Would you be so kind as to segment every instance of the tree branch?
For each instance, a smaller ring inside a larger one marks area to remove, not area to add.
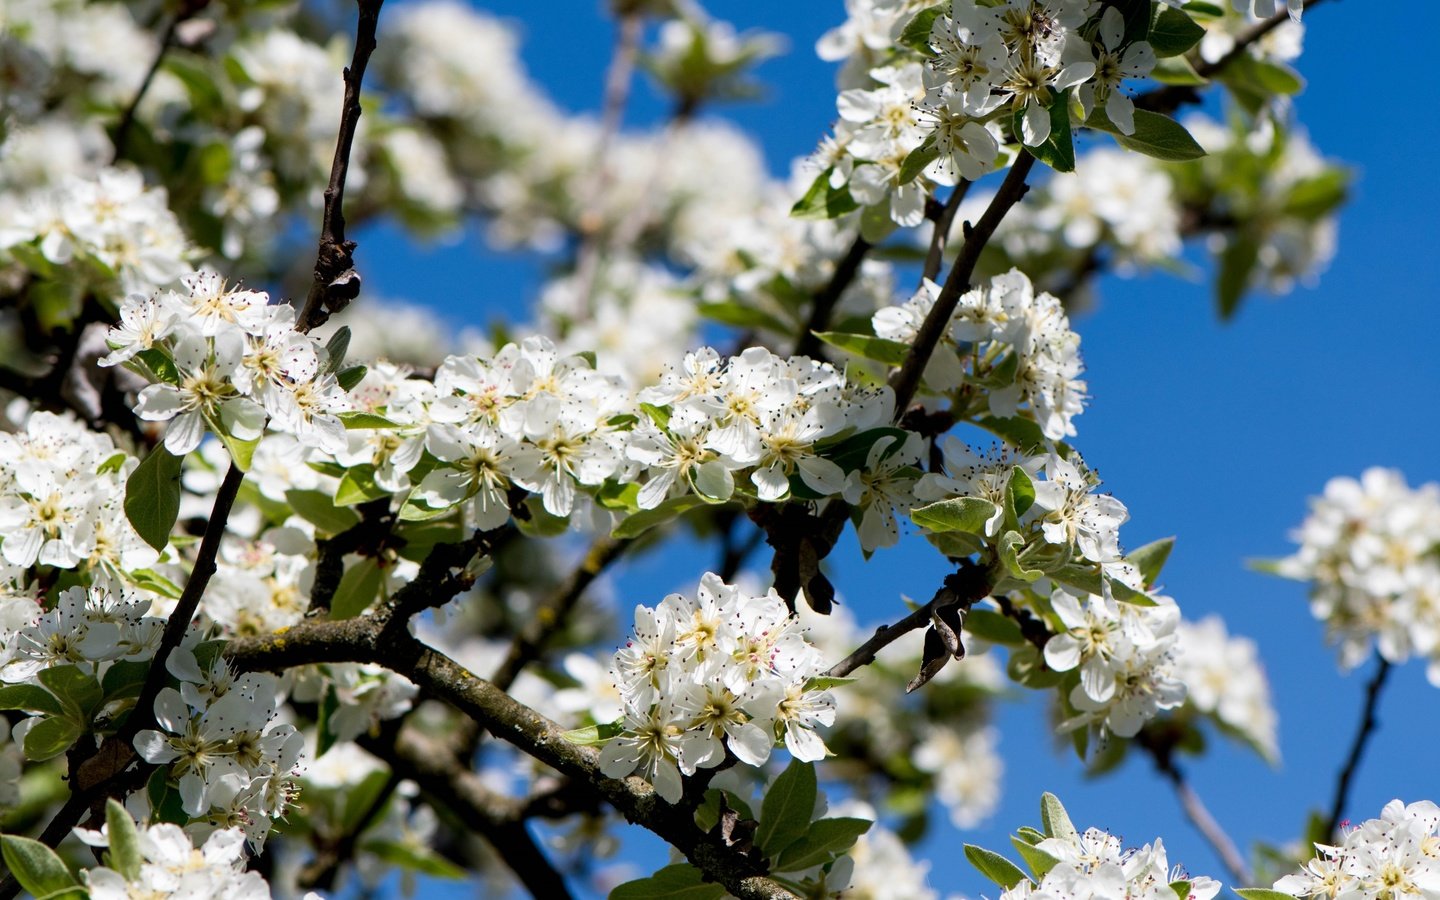
[[[1000,188],[978,222],[968,230],[958,256],[933,307],[922,324],[903,364],[892,378],[891,385],[895,392],[896,419],[903,416],[918,387],[924,370],[949,324],[961,296],[971,288],[970,281],[982,250],[1010,208],[1020,201],[1028,189],[1025,182],[1036,159],[1027,151],[1021,150]]]
[[[809,317],[796,342],[792,355],[816,357],[822,344],[814,332],[826,330],[838,301],[854,279],[872,246],[863,236],[857,234],[846,254],[838,261],[831,278],[823,288],[815,294]]]
[[[1391,663],[1376,652],[1377,667],[1366,688],[1361,720],[1345,762],[1338,779],[1325,831],[1327,835],[1335,836],[1347,803],[1352,783],[1369,740],[1375,732],[1378,725],[1377,712],[1380,695],[1392,668]]]
[[[324,194],[324,215],[311,288],[297,322],[297,330],[307,332],[327,321],[330,315],[344,309],[358,294],[362,280],[354,268],[353,253],[357,244],[346,239],[343,200],[353,142],[361,113],[360,96],[362,79],[370,57],[376,46],[376,29],[382,0],[358,0],[359,11],[356,42],[351,64],[344,72],[345,87],[340,126],[328,184]]]
[[[593,543],[580,563],[556,592],[534,612],[533,617],[517,636],[504,661],[488,679],[502,690],[508,690],[525,666],[539,658],[549,641],[564,623],[590,585],[633,544],[633,539],[614,539],[603,535]]]
[[[620,779],[608,778],[600,771],[598,751],[566,741],[560,727],[402,630],[385,629],[383,622],[369,619],[303,623],[282,633],[234,640],[225,653],[243,670],[274,670],[319,662],[364,662],[386,666],[412,680],[429,694],[448,703],[497,736],[568,777],[593,785],[597,792],[628,819],[662,836],[710,878],[743,900],[774,900],[794,897],[787,889],[766,876],[760,862],[725,845],[721,836],[703,833],[694,823],[693,813],[662,801],[649,783],[635,776]]]
[[[982,567],[969,565],[946,577],[944,584],[929,602],[893,624],[880,626],[872,637],[850,654],[824,672],[824,677],[844,677],[856,670],[875,661],[879,652],[904,635],[930,624],[937,609],[943,605],[959,605],[966,611],[976,601],[988,595],[992,585],[988,572]]]
[[[1134,742],[1148,752],[1160,773],[1171,783],[1186,817],[1216,853],[1229,873],[1233,884],[1240,885],[1253,884],[1254,877],[1238,848],[1225,830],[1213,817],[1199,796],[1189,784],[1174,758],[1174,739],[1147,727],[1138,734]]]
[[[944,252],[956,213],[973,182],[962,179],[952,191],[935,222],[930,245],[922,272],[922,280],[934,280],[939,274],[942,264]]]

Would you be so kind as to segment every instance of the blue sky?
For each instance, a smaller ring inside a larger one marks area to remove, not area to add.
[[[1326,807],[1358,716],[1367,669],[1342,677],[1307,610],[1303,587],[1247,571],[1244,559],[1285,555],[1290,532],[1327,479],[1377,465],[1400,468],[1413,484],[1440,479],[1436,306],[1440,277],[1434,246],[1440,234],[1440,193],[1433,171],[1440,132],[1426,91],[1440,6],[1412,3],[1377,28],[1378,3],[1325,3],[1307,14],[1306,54],[1298,64],[1309,83],[1296,105],[1316,147],[1355,170],[1354,196],[1342,215],[1339,254],[1317,284],[1281,298],[1252,297],[1232,324],[1216,322],[1208,286],[1163,276],[1102,282],[1098,307],[1077,318],[1092,399],[1075,442],[1132,512],[1122,537],[1131,548],[1173,533],[1179,541],[1162,580],[1191,619],[1219,611],[1232,629],[1259,642],[1281,716],[1282,766],[1272,769],[1247,752],[1217,742],[1206,757],[1187,766],[1193,784],[1238,842],[1294,840],[1309,809]],[[931,884],[945,893],[996,894],[958,854],[959,840],[1009,850],[1009,832],[1036,821],[1041,790],[1059,793],[1079,826],[1099,825],[1137,845],[1163,835],[1173,863],[1183,862],[1192,873],[1224,876],[1217,859],[1184,822],[1168,786],[1139,758],[1108,778],[1086,783],[1072,754],[1051,753],[1041,696],[1024,696],[998,716],[1006,772],[1002,807],[986,827],[961,835],[941,816],[921,853],[932,859]],[[833,68],[813,56],[814,39],[844,16],[840,1],[736,2],[709,5],[740,28],[761,27],[788,35],[790,52],[759,70],[768,90],[763,101],[716,111],[757,134],[776,173],[814,146],[834,116]],[[383,229],[360,237],[359,263],[378,292],[430,303],[460,324],[511,316],[534,296],[539,270],[534,261],[483,251],[475,238],[444,248],[411,248]],[[1392,797],[1440,799],[1429,750],[1440,743],[1440,690],[1427,685],[1420,662],[1396,671],[1381,705],[1381,729],[1352,792],[1350,819],[1369,819]],[[612,32],[598,0],[557,4],[500,0],[478,4],[518,22],[531,75],[571,111],[596,110]],[[862,563],[852,543],[836,550],[836,582],[863,622],[902,615],[898,594],[930,596],[944,563],[915,542]],[[686,572],[639,564],[618,582],[627,603],[648,602],[698,577],[709,556]],[[664,101],[642,86],[626,122],[641,126],[664,114]]]

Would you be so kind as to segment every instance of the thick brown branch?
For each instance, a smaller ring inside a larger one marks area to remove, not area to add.
[[[273,670],[317,662],[365,662],[382,665],[408,677],[430,695],[446,702],[497,736],[568,777],[589,784],[625,817],[665,838],[711,879],[744,900],[771,900],[794,897],[790,892],[764,875],[759,862],[726,846],[720,836],[703,833],[695,826],[692,813],[661,800],[648,783],[634,776],[622,779],[608,778],[599,770],[598,751],[566,741],[560,727],[404,631],[386,630],[381,640],[383,623],[366,619],[307,623],[277,634],[232,641],[226,655],[245,670]]]
[[[297,323],[297,329],[305,333],[324,323],[330,315],[341,310],[358,295],[361,280],[354,268],[353,254],[356,244],[346,239],[343,200],[353,142],[361,113],[360,96],[364,71],[376,46],[376,29],[383,0],[358,0],[359,12],[356,42],[351,64],[344,72],[345,87],[340,126],[328,184],[324,194],[324,215],[311,288]]]

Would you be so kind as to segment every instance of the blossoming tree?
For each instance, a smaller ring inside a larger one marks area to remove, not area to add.
[[[521,71],[510,27],[458,2],[80,4],[78,0],[25,0],[0,7],[0,286],[6,347],[0,465],[0,821],[7,897],[286,896],[406,876],[510,878],[537,897],[597,892],[581,863],[606,855],[625,827],[648,829],[675,850],[672,863],[612,888],[611,897],[933,897],[911,855],[932,798],[964,829],[994,810],[1001,764],[987,711],[1019,686],[1049,696],[1056,728],[1097,773],[1131,752],[1151,756],[1246,898],[1430,895],[1440,884],[1440,807],[1396,801],[1353,830],[1337,824],[1369,727],[1359,734],[1334,807],[1299,847],[1253,871],[1185,782],[1176,759],[1214,731],[1274,758],[1276,721],[1254,645],[1214,618],[1191,622],[1159,587],[1170,541],[1131,547],[1120,535],[1128,514],[1080,452],[1088,388],[1072,319],[1097,276],[1212,257],[1219,316],[1257,290],[1281,291],[1328,260],[1348,176],[1312,149],[1292,116],[1304,3],[1155,0],[847,0],[817,52],[840,67],[833,128],[785,182],[765,173],[750,138],[699,113],[750,91],[751,66],[778,48],[679,0],[613,0],[616,40],[599,121],[562,114]],[[1307,581],[1349,667],[1378,647],[1384,673],[1413,654],[1440,659],[1440,494],[1379,470],[1329,485],[1277,573]],[[427,236],[479,221],[493,243],[555,263],[530,326],[511,333],[436,335],[420,313],[368,296],[353,226],[385,219]],[[1172,870],[1161,838],[1131,850],[1106,831],[1079,828],[1048,792],[1007,855],[967,844],[964,854],[1004,897],[1210,899],[1221,882]],[[925,544],[949,569],[931,596],[862,634],[825,562],[850,530],[874,566],[901,540]],[[664,552],[681,593],[642,598],[616,623],[592,588],[619,560]],[[670,122],[650,134],[623,130],[623,111],[640,63],[674,101]]]

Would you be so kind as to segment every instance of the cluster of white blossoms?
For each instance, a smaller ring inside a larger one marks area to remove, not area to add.
[[[131,900],[138,897],[222,898],[226,900],[270,900],[271,888],[260,873],[246,870],[246,837],[238,828],[216,830],[197,849],[188,833],[178,825],[162,823],[137,827],[135,837],[141,865],[128,876],[106,865],[83,870],[89,900]],[[92,847],[109,847],[112,839],[108,832],[75,829],[77,836]],[[306,899],[318,896],[312,893]]]
[[[1133,737],[1159,710],[1179,707],[1186,698],[1186,684],[1179,679],[1174,657],[1181,611],[1169,598],[1155,597],[1154,607],[1120,602],[1109,596],[1077,595],[1062,587],[1051,594],[1051,604],[1064,629],[1048,639],[1044,648],[1044,660],[1053,671],[1066,672],[1079,668],[1079,683],[1072,688],[1067,699],[1078,714],[1061,726],[1063,730],[1099,723],[1118,736]]]
[[[73,587],[62,592],[52,608],[45,612],[38,603],[29,603],[32,619],[14,632],[0,632],[0,679],[10,683],[34,682],[41,671],[58,667],[73,667],[98,682],[115,661],[145,661],[152,657],[161,637],[165,622],[164,617],[149,615],[153,601],[139,592]],[[17,731],[29,730],[38,720],[28,720],[17,727]]]
[[[72,417],[39,411],[23,416],[23,430],[0,434],[0,554],[6,562],[23,569],[38,564],[70,569],[83,565],[109,573],[145,568],[155,562],[158,556],[134,531],[122,511],[126,479],[138,462],[117,448],[108,433],[92,431]]]
[[[157,728],[139,731],[134,742],[137,752],[148,763],[167,767],[176,781],[182,807],[186,814],[217,826],[240,828],[253,846],[262,846],[274,820],[283,817],[298,790],[295,769],[304,745],[304,737],[292,724],[276,722],[280,702],[279,683],[274,675],[249,673],[238,676],[224,659],[217,656],[207,667],[200,664],[194,651],[183,646],[173,651],[165,661],[168,672],[179,680],[179,689],[164,687],[156,698],[154,711]]]
[[[1346,830],[1339,845],[1314,844],[1318,854],[1298,872],[1283,877],[1274,883],[1275,890],[1298,897],[1349,898],[1353,900],[1382,900],[1409,896],[1430,897],[1440,894],[1440,807],[1428,800],[1406,804],[1397,798],[1386,804],[1379,817]]]
[[[76,273],[84,282],[112,297],[132,292],[148,293],[174,284],[190,270],[190,246],[174,214],[169,210],[165,189],[147,187],[140,173],[128,168],[104,168],[91,177],[71,177],[54,186],[19,195],[0,195],[0,264],[17,264],[42,277],[50,277],[57,266]]]
[[[1045,900],[1049,898],[1095,897],[1110,900],[1178,900],[1183,897],[1199,900],[1212,900],[1221,890],[1220,882],[1205,876],[1178,878],[1169,865],[1163,842],[1159,839],[1138,849],[1124,849],[1119,838],[1095,827],[1078,834],[1071,828],[1069,834],[1046,838],[1035,844],[1035,848],[1055,859],[1057,863],[1036,883],[1026,879],[1001,894],[999,900]],[[1184,881],[1188,886],[1188,894],[1178,894],[1171,883]]]
[[[1177,628],[1175,649],[1178,679],[1186,686],[1188,702],[1201,712],[1213,716],[1225,727],[1232,730],[1259,751],[1268,761],[1278,761],[1277,720],[1265,671],[1259,660],[1258,647],[1252,639],[1229,635],[1222,617],[1211,615],[1197,622],[1182,621]]]
[[[925,381],[934,391],[953,391],[968,379],[975,381],[1000,379],[1000,383],[988,392],[990,411],[999,416],[1016,416],[1023,406],[1050,441],[1076,435],[1072,419],[1083,411],[1087,384],[1079,377],[1084,369],[1079,353],[1080,336],[1073,331],[1060,300],[1047,293],[1036,294],[1028,277],[1018,270],[1009,271],[961,297],[939,347],[925,369]],[[927,278],[918,293],[905,303],[878,311],[872,319],[877,337],[911,344],[939,296],[941,287]]]
[[[1301,545],[1296,553],[1275,565],[1278,574],[1311,583],[1311,611],[1325,623],[1329,639],[1339,644],[1341,666],[1349,669],[1362,663],[1373,644],[1387,661],[1398,664],[1413,656],[1430,657],[1429,681],[1440,686],[1440,556],[1440,485],[1431,483],[1412,490],[1398,471],[1371,467],[1358,480],[1344,477],[1329,480],[1321,497],[1311,498],[1309,515],[1292,537]]]
[[[135,414],[147,421],[168,422],[163,443],[171,453],[181,457],[198,447],[206,431],[242,442],[259,440],[268,420],[274,429],[294,435],[301,443],[334,453],[347,447],[344,425],[338,416],[350,406],[333,372],[330,357],[318,340],[296,331],[296,308],[287,304],[270,305],[268,293],[229,287],[217,273],[203,272],[184,278],[186,292],[165,291],[152,296],[131,294],[120,309],[121,322],[110,329],[107,340],[114,351],[100,361],[105,366],[124,364],[153,383],[139,393]]]
[[[623,777],[639,770],[665,799],[675,803],[682,795],[681,775],[720,765],[729,752],[746,765],[764,765],[779,738],[798,761],[817,761],[828,755],[825,744],[814,728],[834,723],[835,699],[827,690],[808,686],[825,668],[819,651],[806,640],[803,629],[778,594],[750,595],[708,572],[701,580],[696,598],[672,593],[657,607],[636,606],[634,634],[614,656],[612,670],[623,700],[623,731],[604,745],[599,763],[608,777]]]

